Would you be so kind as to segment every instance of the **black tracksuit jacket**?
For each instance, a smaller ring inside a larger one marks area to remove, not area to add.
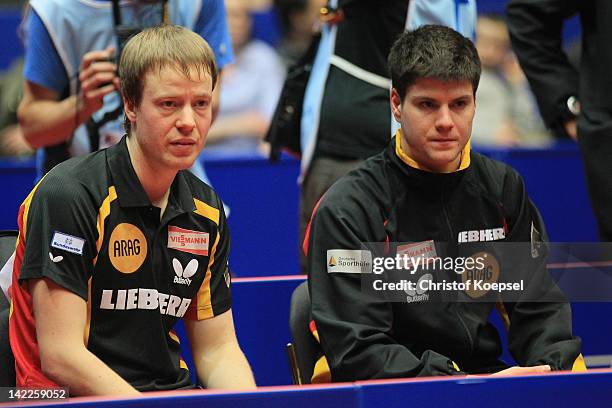
[[[461,232],[504,228],[504,242],[525,242],[525,257],[512,257],[512,265],[524,274],[527,290],[537,299],[538,294],[558,290],[546,272],[544,251],[534,258],[529,250],[535,231],[545,236],[540,216],[528,197],[521,176],[508,166],[472,152],[470,165],[463,170],[448,174],[434,174],[410,167],[397,156],[394,138],[386,150],[374,156],[332,186],[322,199],[313,215],[305,243],[308,255],[309,287],[312,300],[312,313],[331,372],[333,381],[350,381],[368,379],[495,372],[507,367],[499,358],[502,351],[499,333],[487,319],[498,302],[509,318],[508,347],[517,364],[523,366],[549,364],[553,370],[570,369],[580,353],[580,339],[572,336],[570,306],[565,302],[536,302],[506,301],[496,293],[490,295],[488,302],[463,302],[440,299],[413,303],[384,301],[361,290],[361,273],[334,273],[330,256],[340,250],[359,250],[362,242],[417,243],[432,240],[440,250],[460,254],[467,244],[457,242]]]

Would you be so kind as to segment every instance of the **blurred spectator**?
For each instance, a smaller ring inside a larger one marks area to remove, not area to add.
[[[511,50],[509,37],[506,24],[502,16],[491,14],[479,16],[477,24],[477,35],[476,46],[482,63],[482,73],[476,100],[478,108],[474,120],[471,140],[474,146],[543,146],[551,143],[552,139],[541,118],[536,104],[527,82]]]
[[[71,157],[85,154],[115,144],[125,132],[122,125],[121,104],[117,90],[118,82],[115,60],[122,44],[116,33],[123,32],[125,37],[143,28],[160,24],[164,21],[184,26],[201,35],[212,46],[219,68],[232,61],[233,57],[222,0],[209,0],[198,2],[187,0],[135,0],[130,2],[105,0],[76,1],[72,0],[29,0],[31,10],[25,18],[26,42],[24,94],[18,112],[24,135],[32,146],[39,147],[39,174],[44,174],[55,165]],[[200,178],[205,178],[200,162],[196,162],[191,170]],[[213,116],[217,105],[219,87],[215,87],[213,102]],[[118,22],[113,11],[115,3],[121,17]]]
[[[235,55],[235,63],[227,67],[221,80],[221,100],[219,114],[208,135],[207,144],[204,154],[217,151],[232,154],[250,152],[257,152],[269,125],[270,120],[274,112],[283,83],[285,70],[275,50],[264,42],[251,39],[252,20],[249,6],[242,0],[226,0],[225,2],[231,39]]]
[[[24,62],[22,56],[13,60],[11,64],[6,71],[0,72],[0,156],[9,157],[31,156],[35,150],[26,142],[21,128],[18,122],[17,111],[23,92],[23,68]],[[17,0],[12,2],[0,2],[0,6],[21,6],[23,15],[26,9],[26,0]],[[21,40],[23,40],[21,30],[15,30]]]
[[[17,119],[17,108],[22,96],[22,81],[23,59],[20,58],[12,63],[9,69],[0,76],[0,156],[15,157],[32,155],[34,151],[25,140],[23,133]]]
[[[612,33],[609,22],[612,15],[612,1],[524,0],[511,0],[507,7],[508,22],[513,47],[536,96],[545,122],[557,134],[565,134],[578,141],[584,161],[589,194],[598,225],[601,241],[612,242],[612,184],[609,177],[612,172],[612,72]],[[565,20],[579,14],[582,31],[582,45],[579,70],[572,66],[562,48],[562,31]]]
[[[277,11],[281,25],[282,33],[282,37],[277,49],[286,67],[288,67],[295,63],[299,57],[303,55],[311,43],[314,33],[318,31],[320,10],[328,2],[325,0],[274,0],[274,6]]]

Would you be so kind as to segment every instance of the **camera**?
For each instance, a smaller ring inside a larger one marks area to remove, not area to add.
[[[142,27],[131,25],[119,25],[115,27],[115,31],[117,38],[117,50],[115,54],[114,61],[118,67],[122,53],[125,46],[129,40],[131,38],[142,31]]]

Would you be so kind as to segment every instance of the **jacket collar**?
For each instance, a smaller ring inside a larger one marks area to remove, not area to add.
[[[411,167],[424,171],[429,171],[423,168],[417,161],[412,158],[402,149],[401,142],[401,129],[398,129],[395,138],[396,142],[396,146],[395,151],[397,156],[406,164]],[[471,150],[470,143],[469,139],[463,150],[459,168],[452,172],[460,171],[464,170],[469,167],[470,163],[470,154]],[[452,173],[451,171],[446,173]]]
[[[132,164],[127,146],[127,136],[124,136],[119,143],[107,149],[107,164],[112,182],[116,189],[118,202],[121,207],[148,207],[152,205],[136,173]],[[195,204],[193,200],[193,195],[185,176],[184,171],[179,171],[176,176],[170,188],[167,210],[171,208],[177,212],[190,212],[195,210]]]
[[[472,167],[470,166],[471,160],[471,150],[468,143],[462,153],[462,159],[459,167],[456,171],[448,173],[435,173],[424,169],[401,149],[401,136],[398,132],[387,147],[386,156],[390,164],[398,168],[403,175],[402,179],[397,182],[406,183],[415,186],[421,186],[428,189],[436,189],[454,185],[463,179],[464,175],[470,174]]]

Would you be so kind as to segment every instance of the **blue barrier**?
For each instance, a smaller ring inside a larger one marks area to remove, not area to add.
[[[232,309],[238,341],[252,368],[257,384],[262,386],[291,384],[291,376],[285,349],[286,344],[292,340],[289,329],[289,308],[292,291],[306,278],[302,276],[289,276],[287,277],[249,278],[236,278],[232,283]],[[196,381],[193,363],[183,325],[180,321],[175,328],[182,345],[182,356],[190,368],[193,383]]]
[[[0,71],[8,68],[14,59],[24,54],[22,44],[18,36],[18,29],[21,19],[21,10],[18,8],[0,8],[0,38],[2,38],[2,47],[0,47]]]
[[[608,406],[612,406],[612,396],[609,386],[612,381],[612,371],[603,370],[589,373],[571,374],[564,373],[496,378],[487,377],[469,378],[461,377],[357,382],[325,386],[265,387],[248,392],[196,391],[182,391],[149,393],[137,398],[73,398],[59,405],[72,408],[88,408],[94,406],[102,408],[129,407],[197,407],[222,408],[239,406],[243,408],[267,407],[318,408],[390,408],[411,406],[426,407],[505,407],[512,408],[530,406]],[[57,401],[36,404],[40,407],[57,407]]]
[[[231,235],[230,269],[238,276],[266,276],[278,274],[291,274],[299,272],[298,232],[299,218],[299,194],[297,182],[299,167],[297,160],[284,159],[273,165],[263,158],[250,156],[245,158],[229,159],[207,157],[205,162],[207,172],[215,189],[223,200],[230,208],[229,222]]]
[[[28,194],[34,186],[34,182],[36,175],[35,164],[34,160],[29,159],[25,160],[15,159],[0,159],[0,186],[2,186],[3,194],[0,206],[0,229],[17,229],[17,217],[19,207]]]
[[[575,143],[557,143],[553,148],[543,149],[529,149],[525,148],[505,149],[475,149],[487,156],[508,164],[514,168],[523,176],[530,197],[539,209],[544,219],[551,242],[589,242],[598,241],[596,222],[590,204],[586,188],[583,162],[578,148]]]

